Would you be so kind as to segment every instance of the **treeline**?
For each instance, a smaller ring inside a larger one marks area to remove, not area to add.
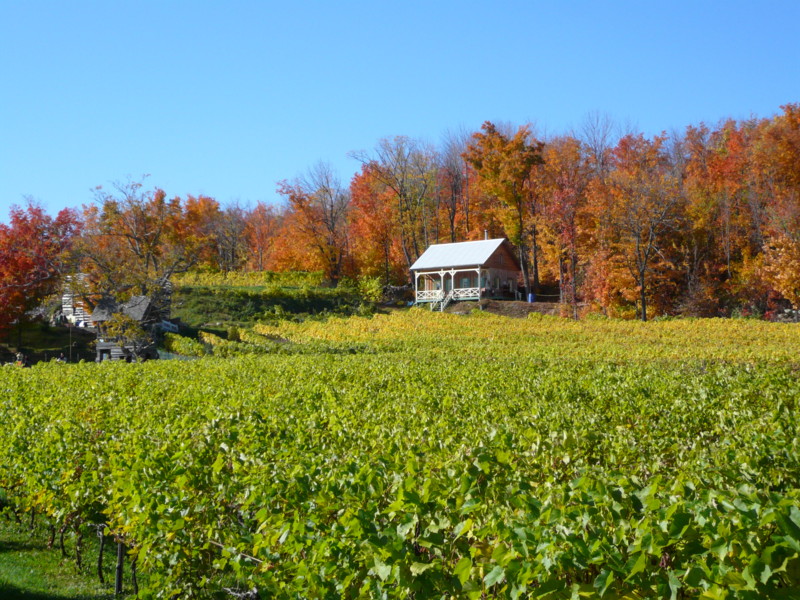
[[[518,250],[526,287],[533,292],[546,285],[559,288],[562,302],[580,304],[613,316],[762,314],[800,304],[800,104],[788,104],[775,117],[687,127],[683,132],[649,137],[639,133],[617,134],[611,122],[598,116],[588,119],[580,133],[538,139],[530,128],[484,124],[479,132],[448,135],[438,147],[405,137],[380,140],[372,151],[352,154],[363,166],[345,186],[326,164],[319,163],[302,176],[278,183],[283,204],[223,205],[208,196],[169,197],[162,189],[147,190],[141,181],[125,181],[108,190],[97,188],[95,203],[52,219],[34,206],[13,211],[10,225],[0,228],[0,248],[5,290],[47,288],[67,264],[84,273],[87,298],[130,292],[153,294],[175,274],[196,268],[228,272],[240,270],[320,271],[333,286],[344,277],[376,277],[393,284],[409,281],[408,268],[430,244],[506,236]],[[17,230],[52,228],[44,238],[52,241],[45,249]],[[25,263],[8,258],[15,252],[33,257]]]

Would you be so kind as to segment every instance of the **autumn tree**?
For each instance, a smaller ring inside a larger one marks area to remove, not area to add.
[[[597,306],[607,315],[621,300],[618,261],[612,250],[615,228],[611,220],[608,179],[612,169],[612,150],[617,141],[616,126],[608,115],[595,111],[587,115],[579,131],[579,137],[585,149],[587,162],[590,166],[591,174],[586,190],[586,204],[582,213],[585,237],[587,238],[587,262],[585,268],[583,287],[584,299]]]
[[[686,224],[681,233],[686,247],[684,260],[687,277],[684,305],[690,314],[709,316],[729,310],[739,304],[765,306],[767,293],[757,275],[762,251],[769,234],[769,218],[776,199],[770,180],[770,161],[757,158],[758,139],[767,123],[754,121],[736,122],[729,119],[712,129],[703,124],[687,128],[683,138],[686,158],[684,188],[686,199]]]
[[[146,352],[153,344],[153,339],[150,333],[136,320],[122,313],[115,313],[105,324],[103,330],[107,339],[117,340],[125,354],[129,349],[133,352],[130,358],[138,360],[146,356]]]
[[[543,143],[533,139],[527,126],[523,126],[512,136],[500,132],[495,125],[487,121],[482,126],[482,131],[475,133],[464,155],[465,159],[474,167],[479,177],[480,184],[484,191],[499,199],[503,206],[501,217],[508,239],[518,247],[526,291],[531,292],[530,268],[532,263],[534,289],[538,288],[538,266],[535,216],[536,208],[530,185],[532,168],[542,163]],[[529,252],[533,260],[528,260]]]
[[[247,264],[251,269],[262,271],[273,268],[273,250],[281,224],[282,216],[280,211],[274,206],[260,202],[246,215],[244,232],[247,249]]]
[[[686,287],[680,311],[688,316],[713,316],[720,310],[719,291],[724,278],[719,240],[717,234],[717,196],[714,192],[709,167],[712,156],[711,132],[705,124],[689,127],[684,131],[682,143],[686,158],[684,183],[686,226],[682,234],[682,265],[685,275]]]
[[[362,165],[361,171],[354,176],[350,184],[351,208],[349,220],[352,240],[351,250],[357,271],[361,275],[382,277],[384,284],[397,283],[407,278],[404,254],[399,241],[394,191],[384,184],[377,171],[377,166],[372,163]]]
[[[215,254],[215,263],[217,268],[225,274],[239,268],[245,263],[247,250],[247,211],[236,203],[231,203],[218,214],[212,224],[212,241]]]
[[[469,169],[463,155],[466,151],[469,141],[468,135],[449,132],[444,139],[442,147],[437,156],[438,161],[436,186],[438,203],[444,210],[448,227],[449,241],[454,242],[458,241],[457,226],[463,221],[462,238],[467,238],[469,230]]]
[[[630,136],[623,137],[612,152],[613,171],[610,176],[610,210],[618,236],[617,250],[623,258],[639,292],[640,316],[643,321],[647,321],[647,305],[649,276],[653,270],[656,259],[663,256],[663,245],[665,234],[675,226],[681,193],[679,183],[668,168],[663,151],[664,137],[657,137],[650,141],[640,135]]]
[[[740,124],[729,120],[712,134],[713,153],[709,162],[710,179],[716,202],[717,218],[720,241],[725,253],[725,261],[728,278],[734,277],[741,262],[759,252],[763,246],[764,236],[765,207],[754,186],[750,164],[750,150],[754,133],[753,123]]]
[[[587,158],[594,175],[602,182],[609,175],[611,168],[611,151],[615,144],[614,121],[607,115],[596,111],[588,114],[584,120],[580,130],[580,139],[587,150]]]
[[[361,152],[352,155],[363,164],[371,165],[375,177],[391,192],[395,208],[393,212],[397,225],[397,233],[406,263],[406,268],[410,267],[427,247],[438,240],[431,232],[432,217],[436,216],[433,198],[434,194],[435,164],[433,151],[422,143],[403,136],[399,136],[392,139],[382,139],[372,154]]]
[[[180,198],[167,199],[165,192],[158,188],[146,192],[141,182],[129,180],[113,184],[111,192],[101,188],[96,188],[96,203],[84,209],[85,224],[79,247],[83,270],[87,275],[91,289],[87,301],[92,305],[92,298],[105,297],[120,299],[130,295],[148,295],[157,306],[167,301],[168,284],[172,275],[187,270],[197,263],[203,239],[182,235],[186,231],[185,216]]]
[[[215,243],[216,228],[222,214],[222,209],[218,201],[210,196],[202,195],[195,196],[190,194],[182,202],[182,217],[173,220],[173,226],[176,234],[188,244],[194,251],[194,259],[195,265],[211,268],[217,268],[217,249]]]
[[[784,113],[763,126],[754,154],[755,171],[758,175],[759,187],[763,188],[770,199],[767,216],[767,238],[764,245],[764,274],[768,283],[797,309],[800,309],[800,104],[790,104],[782,107]]]
[[[573,136],[551,139],[543,151],[544,164],[534,182],[542,198],[542,213],[546,227],[550,231],[555,253],[554,263],[557,267],[561,303],[567,302],[572,306],[574,316],[577,316],[577,295],[579,248],[579,224],[580,212],[585,204],[586,191],[591,175],[591,165],[584,150],[583,144]]]
[[[277,191],[286,199],[288,211],[292,214],[289,221],[296,229],[309,251],[314,254],[326,278],[331,284],[336,285],[344,274],[344,265],[348,249],[347,220],[350,199],[348,190],[343,188],[329,165],[325,163],[318,163],[303,176],[291,182],[280,182]]]
[[[11,324],[23,318],[25,312],[39,304],[43,298],[57,290],[63,275],[67,272],[70,262],[70,250],[80,226],[76,213],[67,209],[60,211],[54,219],[35,203],[30,200],[25,208],[15,206],[11,208],[8,225],[0,223],[0,305],[3,309],[0,313],[0,334]]]

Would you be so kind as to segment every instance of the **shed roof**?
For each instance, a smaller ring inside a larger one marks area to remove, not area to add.
[[[118,306],[116,302],[109,298],[103,298],[96,305],[91,315],[91,320],[96,323],[99,322],[103,322],[109,320],[116,311]]]
[[[483,265],[502,244],[506,241],[504,237],[497,239],[455,243],[439,244],[431,245],[417,260],[411,267],[411,270],[436,269],[455,267],[478,266]]]
[[[137,321],[143,321],[151,302],[149,297],[145,296],[133,296],[125,303],[121,307],[123,314]]]
[[[112,298],[104,298],[98,303],[93,312],[91,317],[93,322],[102,322],[110,320],[113,315],[120,312],[125,315],[137,321],[143,321],[151,304],[150,298],[146,296],[133,296],[126,302],[122,304],[117,304]]]

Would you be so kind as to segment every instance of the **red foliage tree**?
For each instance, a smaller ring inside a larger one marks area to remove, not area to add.
[[[61,275],[65,272],[72,242],[79,229],[79,221],[74,211],[66,209],[59,212],[55,218],[49,217],[41,207],[29,202],[26,208],[12,207],[8,224],[0,224],[0,305],[3,309],[0,313],[0,332],[6,331],[10,324],[23,318],[25,312],[36,306],[46,296],[57,290]]]

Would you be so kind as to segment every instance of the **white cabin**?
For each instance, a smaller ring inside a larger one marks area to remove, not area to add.
[[[431,307],[443,310],[446,305],[453,301],[487,298],[518,299],[518,285],[521,269],[512,247],[504,237],[498,239],[431,245],[410,268],[414,277],[416,303],[431,303]]]

